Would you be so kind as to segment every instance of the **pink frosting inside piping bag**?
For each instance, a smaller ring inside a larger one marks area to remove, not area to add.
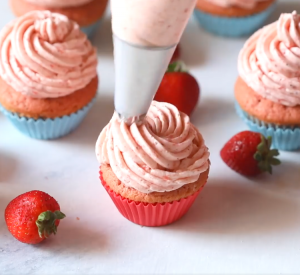
[[[96,153],[98,161],[103,164],[109,164],[117,178],[126,185],[144,193],[157,192],[162,192],[175,190],[186,184],[197,181],[201,173],[205,172],[209,167],[209,152],[199,131],[191,124],[187,115],[178,111],[176,107],[170,104],[153,101],[148,113],[142,125],[138,125],[135,123],[130,126],[118,120],[116,114],[102,131],[96,143]]]
[[[61,8],[68,7],[75,7],[83,5],[93,1],[94,0],[24,0],[27,2],[42,6],[47,7]],[[95,1],[99,1],[101,0],[97,0]]]
[[[263,2],[268,0],[198,0],[201,1],[205,1],[210,2],[218,6],[223,7],[231,7],[233,6],[242,8],[247,9],[251,9],[255,7],[258,3]]]
[[[194,9],[197,0],[111,0],[112,24],[113,33],[121,39],[132,44],[145,46],[166,47],[176,45],[180,39],[183,31],[187,24],[189,18]]]
[[[293,106],[300,105],[300,17],[295,11],[291,14],[282,14],[278,21],[265,27],[254,34],[246,43],[239,55],[238,65],[239,73],[242,78],[252,89],[263,97],[276,103],[288,106]]]
[[[84,33],[80,32],[80,27],[74,22],[69,20],[66,16],[46,11],[33,11],[22,16],[7,25],[0,33],[0,76],[4,80],[17,91],[29,96],[37,98],[53,98],[65,96],[74,92],[87,86],[90,82],[97,74],[97,59],[96,50],[91,44]]]

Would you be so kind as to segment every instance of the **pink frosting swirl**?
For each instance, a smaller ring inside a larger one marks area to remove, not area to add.
[[[291,14],[281,14],[279,21],[265,27],[261,30],[255,33],[246,43],[239,55],[238,66],[240,75],[247,85],[263,97],[276,103],[288,106],[293,106],[300,105],[300,17],[295,11]]]
[[[24,0],[27,2],[41,6],[48,7],[56,8],[73,7],[81,6],[93,1],[94,0]],[[98,1],[100,0],[96,0]]]
[[[96,144],[96,153],[98,161],[101,163],[110,165],[114,173],[120,181],[126,185],[144,193],[157,192],[162,192],[175,190],[186,184],[197,181],[201,173],[205,172],[209,167],[209,152],[199,131],[191,124],[187,115],[178,111],[176,107],[170,104],[153,101],[146,118],[142,125],[133,124],[129,127],[123,122],[119,122],[116,113],[110,122],[103,130],[100,135]]]
[[[87,86],[96,75],[97,59],[96,51],[87,38],[85,34],[81,32],[79,27],[75,22],[71,21],[65,16],[47,11],[33,11],[20,17],[6,26],[0,33],[0,76],[4,80],[17,91],[29,96],[37,98],[52,98],[65,96],[74,92]]]
[[[214,4],[221,7],[231,7],[233,6],[242,8],[247,9],[251,9],[255,7],[258,3],[263,2],[268,0],[204,0]]]

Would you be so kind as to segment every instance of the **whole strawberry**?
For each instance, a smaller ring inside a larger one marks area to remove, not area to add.
[[[276,166],[280,164],[280,160],[274,157],[279,155],[279,151],[275,149],[271,149],[272,139],[271,137],[266,138],[259,133],[248,131],[243,131],[232,137],[225,145],[221,151],[221,157],[226,164],[232,169],[237,172],[243,175],[251,177],[259,174],[263,172],[268,172],[272,175],[272,165]]]
[[[9,231],[16,239],[24,243],[31,244],[35,244],[39,243],[52,234],[56,234],[59,223],[65,216],[60,210],[60,206],[55,199],[46,193],[41,191],[31,191],[18,196],[9,203],[5,210],[5,220]]]
[[[161,102],[165,102],[170,103],[176,106],[178,110],[185,113],[190,116],[193,111],[197,105],[199,99],[200,89],[199,85],[196,79],[185,70],[182,62],[175,62],[170,64],[167,71],[164,76],[156,94],[154,100]]]

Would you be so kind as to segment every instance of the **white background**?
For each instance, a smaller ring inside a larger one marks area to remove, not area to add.
[[[237,74],[236,66],[238,53],[246,39],[226,39],[213,36],[202,31],[192,18],[182,38],[182,57],[200,83],[202,90],[200,104],[191,119],[203,134],[210,149],[212,166],[209,182],[187,215],[175,224],[160,228],[148,228],[132,224],[120,215],[98,180],[98,164],[95,157],[94,144],[101,130],[109,120],[113,111],[114,76],[110,22],[108,16],[100,28],[94,41],[98,49],[100,82],[99,95],[96,103],[80,127],[67,137],[52,141],[37,141],[22,135],[0,113],[0,274],[184,274],[242,274],[285,274],[300,273],[300,153],[281,153],[282,164],[271,177],[266,175],[254,180],[248,180],[230,170],[220,159],[219,152],[225,142],[234,134],[246,128],[235,113],[233,89]],[[56,198],[68,217],[60,223],[57,235],[37,246],[26,245],[15,240],[7,230],[4,219],[4,210],[9,201],[22,193],[36,189],[43,190]],[[290,1],[281,1],[272,21],[276,20],[282,11],[291,12],[300,7],[299,0]],[[6,0],[0,0],[0,24],[1,28],[13,18]]]

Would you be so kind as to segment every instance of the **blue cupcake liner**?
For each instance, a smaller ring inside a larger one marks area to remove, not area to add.
[[[250,16],[242,17],[222,17],[213,15],[203,12],[199,9],[195,9],[194,14],[197,20],[203,28],[210,32],[221,36],[234,37],[240,37],[248,35],[253,33],[261,27],[276,8],[276,2],[264,11]]]
[[[251,131],[258,132],[262,134],[266,137],[271,136],[273,141],[272,146],[274,148],[285,151],[296,151],[300,149],[300,127],[279,126],[275,124],[266,123],[248,114],[242,110],[238,103],[236,103],[235,106],[238,115],[240,116],[250,129]]]
[[[68,116],[59,117],[54,119],[35,119],[17,116],[19,115],[11,112],[7,110],[0,104],[0,110],[20,132],[32,138],[37,139],[47,140],[56,139],[66,135],[73,131],[76,127],[77,128],[93,105],[95,98],[90,103],[81,109],[74,113]]]
[[[92,24],[88,26],[82,27],[81,28],[82,31],[87,35],[89,39],[93,39],[94,35],[101,24],[102,19],[99,19],[99,20]]]

